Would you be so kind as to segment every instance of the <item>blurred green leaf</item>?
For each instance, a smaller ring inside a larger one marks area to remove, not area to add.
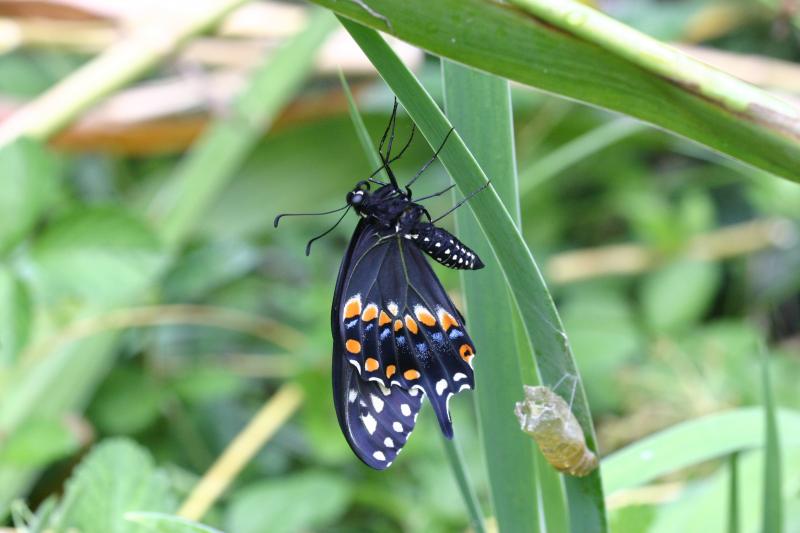
[[[10,435],[4,440],[0,449],[0,462],[11,466],[24,467],[41,467],[51,462],[65,457],[78,450],[80,443],[75,431],[65,420],[49,417],[36,416],[27,419]]]
[[[709,309],[721,280],[720,268],[716,263],[687,260],[679,260],[648,274],[642,282],[641,291],[641,302],[645,321],[653,331],[660,333],[668,333],[680,330],[697,322]]]
[[[155,468],[149,452],[131,441],[124,439],[107,440],[95,447],[78,467],[66,485],[65,495],[57,514],[55,530],[62,533],[72,527],[84,532],[148,533],[148,529],[125,519],[125,514],[130,511],[150,511],[169,512],[175,510],[176,502],[164,474]]]
[[[726,533],[726,521],[730,479],[730,473],[728,468],[718,468],[713,475],[689,481],[677,496],[672,498],[669,503],[658,507],[655,519],[647,533],[672,533],[679,531],[686,533]],[[740,501],[744,503],[740,508],[740,527],[742,532],[775,533],[775,530],[762,530],[763,512],[761,501],[763,491],[764,453],[760,450],[754,450],[740,454],[739,473]],[[796,488],[800,482],[800,447],[796,446],[787,450],[783,472],[789,477],[783,484],[781,498],[785,501],[796,501]],[[712,440],[719,438],[716,434],[710,432],[705,439]],[[759,425],[760,431],[763,435],[763,426]],[[709,439],[708,435],[714,435],[714,439]]]
[[[245,387],[242,379],[233,374],[223,366],[204,366],[192,366],[170,381],[171,388],[187,402],[200,404],[232,396],[242,391]]]
[[[350,487],[338,476],[314,470],[292,476],[262,481],[249,485],[233,495],[225,518],[226,530],[235,533],[281,533],[298,532],[333,524],[344,512],[350,500]]]
[[[43,145],[28,139],[21,139],[11,144],[0,147],[0,252],[4,252],[26,235],[26,234],[51,205],[56,197],[57,185],[56,177],[58,171],[55,159]]]
[[[31,324],[32,305],[26,288],[11,270],[0,264],[0,370],[14,362],[18,353],[28,340]]]
[[[206,525],[191,521],[181,517],[164,513],[150,512],[127,512],[124,516],[126,520],[133,522],[142,526],[149,533],[222,533],[221,531]]]
[[[742,408],[687,421],[649,436],[615,452],[603,459],[604,485],[606,493],[611,494],[619,490],[633,488],[680,469],[729,454],[735,451],[761,447],[764,443],[764,416],[762,408]],[[778,412],[778,422],[782,430],[781,436],[784,447],[800,447],[800,412],[783,409]]]
[[[622,397],[616,374],[643,343],[642,335],[637,326],[632,307],[621,294],[609,288],[582,288],[571,291],[564,301],[562,308],[562,315],[565,327],[570,334],[571,344],[586,384],[587,394],[595,411],[600,412],[615,410],[621,407]],[[558,392],[568,397],[573,383],[565,382]]]
[[[113,435],[129,435],[139,432],[151,425],[160,416],[163,397],[160,385],[141,369],[127,366],[114,368],[100,387],[89,410],[89,416],[101,431]]]
[[[111,304],[141,297],[141,292],[151,284],[164,265],[166,257],[154,232],[139,218],[116,207],[107,206],[75,211],[55,220],[35,242],[30,255],[32,274],[37,288],[44,298],[51,300],[63,300],[102,304]]]
[[[647,532],[654,519],[656,514],[656,510],[653,506],[643,505],[631,505],[616,509],[610,512],[609,519],[611,531],[615,533],[640,533]]]

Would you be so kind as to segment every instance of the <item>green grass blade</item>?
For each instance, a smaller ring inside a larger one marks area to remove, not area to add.
[[[469,204],[502,269],[508,287],[521,314],[527,335],[537,354],[537,368],[545,384],[553,385],[565,376],[573,377],[576,383],[573,411],[584,430],[589,448],[596,450],[596,440],[588,405],[567,337],[553,302],[536,263],[514,221],[494,189],[490,187],[472,199]],[[376,32],[345,19],[339,18],[394,92],[429,143],[435,145],[442,140],[451,128],[448,120],[417,80]],[[603,494],[599,470],[584,478],[567,477],[566,483],[572,530],[590,533],[606,531]],[[455,132],[440,153],[440,159],[463,194],[468,194],[486,183],[487,178],[459,135]]]
[[[329,13],[320,10],[313,15],[306,29],[286,42],[270,61],[268,67],[260,70],[252,77],[245,92],[239,95],[233,104],[229,115],[214,123],[195,144],[192,150],[176,171],[166,207],[159,207],[168,211],[162,222],[162,235],[168,244],[177,245],[188,236],[198,218],[244,160],[277,113],[286,104],[312,68],[316,50],[336,25]]]
[[[468,209],[458,209],[455,214],[459,237],[476,251],[486,264],[485,270],[462,274],[467,322],[470,326],[470,334],[481,353],[474,359],[477,382],[475,396],[494,512],[500,531],[538,531],[539,518],[534,450],[534,443],[528,439],[521,439],[519,425],[513,414],[513,406],[519,398],[523,383],[519,358],[533,359],[530,350],[519,352],[512,317],[517,313],[497,261],[473,214]],[[507,81],[443,60],[442,67],[446,113],[450,120],[487,173],[495,177],[493,184],[510,213],[518,213],[519,209],[513,142],[513,129],[509,88]]]
[[[764,476],[763,511],[763,523],[762,532],[767,533],[781,533],[783,529],[781,464],[781,454],[778,428],[775,411],[775,403],[771,384],[768,358],[766,350],[762,350],[761,362],[764,411],[764,435],[765,453]]]
[[[556,149],[540,158],[520,172],[520,195],[524,197],[550,178],[554,177],[571,166],[597,152],[629,136],[646,128],[643,124],[627,119],[618,119],[602,125],[560,146]]]
[[[728,464],[729,474],[728,520],[728,533],[740,533],[739,514],[739,499],[738,462],[739,452],[735,452],[729,456]]]
[[[619,490],[636,487],[680,469],[742,450],[764,447],[764,434],[765,416],[763,407],[733,409],[727,412],[710,415],[682,423],[640,440],[610,455],[603,460],[603,475],[605,492],[610,495]],[[784,447],[800,445],[800,412],[783,409],[776,414]],[[707,437],[713,435],[713,440]]]
[[[388,31],[399,38],[448,59],[555,94],[619,112],[645,121],[762,169],[795,181],[800,181],[800,135],[797,108],[785,103],[779,112],[773,112],[774,96],[725,75],[727,91],[746,96],[737,100],[737,108],[731,108],[722,100],[706,97],[696,85],[677,82],[661,73],[646,69],[617,52],[582,39],[503,2],[490,2],[483,0],[369,0],[370,9],[385,18],[375,17],[356,2],[333,0],[312,0],[343,16],[382,31]],[[701,65],[702,71],[711,77],[713,69]]]
[[[483,533],[485,530],[483,517],[474,487],[469,478],[462,455],[455,442],[443,437],[445,454],[452,469],[469,514],[473,528],[479,533]],[[377,151],[373,145],[363,120],[354,100],[349,86],[341,70],[339,75],[342,86],[347,98],[350,116],[366,156],[374,168],[381,166]]]

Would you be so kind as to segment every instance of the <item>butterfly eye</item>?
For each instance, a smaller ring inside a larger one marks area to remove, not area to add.
[[[361,204],[364,198],[364,194],[361,190],[347,192],[346,200],[348,204],[353,206],[357,206]]]

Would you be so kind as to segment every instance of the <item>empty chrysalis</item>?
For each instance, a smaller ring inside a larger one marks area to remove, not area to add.
[[[574,476],[585,476],[598,467],[597,456],[587,447],[583,430],[565,400],[546,386],[532,386],[524,385],[525,401],[515,403],[515,413],[521,425],[521,429],[533,437],[547,461],[556,469]]]

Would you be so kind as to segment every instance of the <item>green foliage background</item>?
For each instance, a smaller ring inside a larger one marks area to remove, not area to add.
[[[372,472],[355,459],[340,434],[331,403],[329,309],[335,275],[353,223],[350,219],[304,257],[304,242],[329,226],[325,217],[286,219],[276,231],[271,222],[278,212],[326,210],[340,206],[346,191],[372,169],[347,112],[313,118],[260,134],[290,101],[339,89],[337,78],[307,78],[317,46],[338,23],[326,12],[256,72],[230,114],[223,114],[186,153],[147,157],[62,151],[26,138],[0,149],[0,515],[27,532],[76,528],[86,532],[463,531],[471,521],[462,493],[474,491],[490,530],[499,523],[501,531],[567,531],[558,513],[576,502],[537,455],[530,471],[505,474],[510,488],[533,480],[545,516],[544,527],[521,515],[503,517],[500,481],[486,470],[498,457],[484,458],[487,428],[502,428],[512,412],[491,412],[469,392],[453,400],[457,454],[442,445],[434,417],[426,408],[404,454],[388,472]],[[543,270],[567,332],[597,432],[605,495],[589,496],[608,513],[612,532],[800,531],[800,299],[800,186],[716,154],[690,141],[557,96],[514,84],[511,89],[522,234]],[[284,383],[297,383],[305,393],[301,410],[271,439],[199,525],[176,517],[181,501],[262,404]],[[800,57],[798,30],[784,12],[765,2],[739,25],[704,44],[796,62]],[[34,97],[73,71],[84,58],[66,52],[21,50],[0,55],[0,92],[25,99]],[[658,259],[642,271],[564,282],[547,266],[568,251],[631,243]],[[637,1],[609,4],[613,16],[663,40],[682,40],[689,22],[711,4],[705,0]],[[773,232],[761,251],[702,261],[687,251],[698,237],[751,220],[772,222]],[[469,83],[470,74],[451,62],[443,80],[440,59],[430,55],[416,76],[447,113],[469,113],[452,80]],[[357,102],[371,139],[379,138],[394,95],[380,79],[358,79]],[[776,144],[764,141],[739,158],[791,178],[793,153],[776,160]],[[410,178],[432,150],[420,137],[396,165],[396,175]],[[734,119],[718,117],[721,130],[696,139],[716,147],[742,141]],[[449,185],[446,169],[432,165],[414,191],[419,196]],[[485,336],[478,353],[491,354],[493,364],[519,365],[518,353],[492,354],[494,343]],[[458,302],[465,300],[458,274],[436,268]],[[535,82],[556,93],[560,79],[537,72]],[[529,348],[521,337],[495,341],[525,354]],[[531,445],[502,438],[492,454]],[[446,211],[453,199],[446,196],[429,203],[431,213]],[[511,387],[477,393],[520,398],[523,393]],[[478,240],[480,227],[459,218],[459,228]],[[666,112],[684,97],[666,101],[662,127],[676,123]],[[452,463],[466,471],[468,481],[455,481]],[[447,55],[470,59],[469,50],[454,48]],[[774,432],[764,430],[768,412],[775,416]],[[471,308],[472,327],[487,310]],[[410,118],[400,115],[400,132],[409,131]],[[531,361],[519,375],[537,376]],[[587,100],[603,105],[604,89]],[[575,82],[560,93],[576,96]],[[478,147],[477,162],[490,166]]]

